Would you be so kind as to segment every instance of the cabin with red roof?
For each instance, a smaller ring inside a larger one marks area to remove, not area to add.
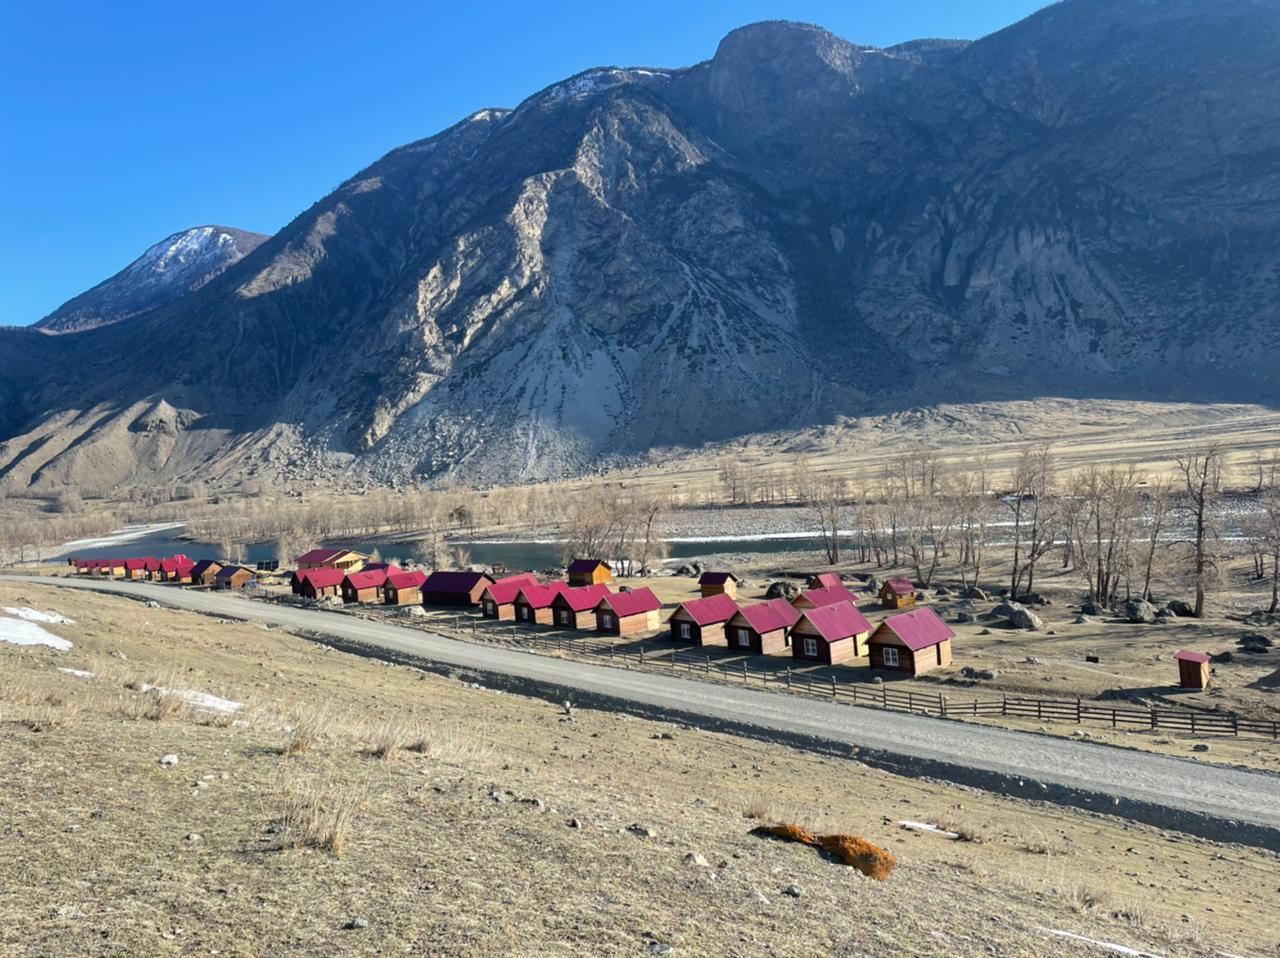
[[[916,604],[916,590],[914,584],[908,580],[899,578],[887,580],[881,587],[878,594],[881,603],[884,607],[896,609],[907,608]]]
[[[804,612],[791,630],[791,645],[793,657],[798,660],[812,661],[830,665],[866,655],[867,642],[873,627],[853,602],[845,601],[815,607]]]
[[[848,602],[856,604],[856,597],[841,583],[836,585],[820,588],[810,589],[801,593],[791,600],[792,606],[801,611],[818,608],[822,606]]]
[[[177,555],[161,561],[161,580],[167,582],[173,582],[186,584],[192,581],[191,574],[196,562],[185,555]]]
[[[640,588],[625,592],[609,593],[602,598],[595,608],[597,631],[620,636],[655,630],[659,629],[659,618],[662,602],[650,588]]]
[[[613,571],[609,563],[596,559],[576,559],[568,566],[567,575],[568,584],[572,587],[582,587],[606,583],[613,580]]]
[[[435,571],[428,576],[422,587],[424,605],[431,606],[471,608],[478,606],[484,590],[495,581],[484,572],[462,571]]]
[[[294,573],[298,586],[297,595],[316,600],[339,596],[341,592],[341,587],[346,575],[341,569],[326,567],[318,567]]]
[[[387,577],[383,592],[385,605],[408,605],[421,604],[422,600],[421,589],[428,575],[422,571],[391,573]]]
[[[1186,689],[1205,690],[1209,688],[1210,682],[1210,660],[1207,654],[1200,652],[1185,650],[1180,650],[1175,656],[1179,670],[1179,686]]]
[[[732,596],[723,593],[687,601],[678,606],[669,619],[671,641],[701,645],[725,645],[725,623],[739,611],[738,603]]]
[[[107,576],[124,577],[129,574],[125,564],[127,560],[121,559],[110,559],[104,560],[104,564],[101,568],[102,574]]]
[[[152,581],[161,581],[162,575],[162,560],[155,557],[149,557],[145,560],[146,578]]]
[[[552,603],[559,594],[568,588],[567,583],[558,581],[547,584],[537,584],[524,586],[518,592],[513,604],[516,622],[527,625],[553,625]]]
[[[699,579],[699,586],[701,594],[704,598],[716,595],[724,594],[736,599],[739,580],[732,572],[704,572]]]
[[[480,605],[484,617],[501,621],[514,621],[516,617],[515,602],[521,590],[526,586],[539,584],[536,577],[528,573],[495,580],[481,594]]]
[[[601,583],[593,585],[574,588],[570,587],[562,590],[553,598],[551,605],[553,623],[557,628],[578,629],[590,629],[596,626],[594,611],[603,599],[610,594],[608,586]]]
[[[340,584],[341,592],[344,603],[350,604],[369,603],[383,603],[385,585],[389,573],[400,573],[400,569],[393,565],[377,564],[377,567],[366,567],[360,571],[347,573]]]
[[[914,677],[950,664],[952,660],[951,643],[956,634],[929,606],[888,617],[867,639],[868,656],[871,668],[908,674]]]
[[[834,587],[843,587],[844,583],[843,577],[839,573],[833,572],[817,573],[811,576],[807,584],[807,589],[826,589]]]
[[[742,607],[725,623],[725,633],[728,646],[733,650],[755,655],[775,653],[785,649],[790,645],[789,631],[801,615],[785,598],[778,598],[753,605]]]
[[[150,559],[140,557],[138,558],[131,558],[123,560],[126,578],[134,580],[143,580],[147,578],[147,566]]]
[[[365,554],[341,548],[318,548],[309,551],[295,558],[295,569],[302,570],[321,568],[329,568],[338,569],[344,572],[361,571],[368,558]]]

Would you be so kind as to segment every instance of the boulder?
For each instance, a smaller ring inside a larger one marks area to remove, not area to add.
[[[1236,641],[1242,652],[1253,654],[1264,654],[1273,646],[1271,639],[1260,633],[1246,633]]]
[[[874,594],[878,593],[883,584],[873,574],[866,579],[866,587],[867,591]]]
[[[960,671],[963,678],[974,680],[993,680],[999,675],[998,671],[990,669],[978,669],[970,666],[966,666]]]
[[[961,593],[965,598],[986,601],[988,597],[987,593],[983,590],[975,586],[966,589]]]
[[[1009,618],[1018,612],[1025,611],[1025,607],[1017,602],[1007,600],[1000,603],[992,610],[991,615],[1002,618]]]
[[[1173,615],[1179,617],[1194,617],[1194,608],[1188,603],[1182,600],[1170,600],[1166,605]]]
[[[1124,606],[1124,614],[1129,623],[1153,623],[1156,619],[1156,608],[1150,603],[1141,599],[1129,599]]]
[[[770,584],[765,595],[766,599],[784,598],[790,600],[794,598],[800,594],[801,590],[798,585],[790,581],[778,580]]]
[[[948,597],[952,595],[951,590],[944,585],[940,585],[935,590],[934,595],[940,597]]]
[[[1016,628],[1031,631],[1040,631],[1044,629],[1044,622],[1039,616],[1029,610],[1023,608],[1014,611],[1009,617],[1008,622]]]
[[[973,623],[977,621],[977,614],[971,611],[959,611],[956,615],[956,623]]]
[[[1224,651],[1210,656],[1211,661],[1215,663],[1222,664],[1230,663],[1234,660],[1234,656],[1232,652],[1228,651]]]
[[[923,602],[927,601],[929,597],[927,593],[923,591],[917,591],[915,594],[916,600],[919,602]]]
[[[1106,614],[1105,608],[1096,601],[1092,599],[1088,599],[1081,605],[1081,614],[1088,616],[1101,616]]]
[[[1074,624],[1081,625],[1087,625],[1092,623],[1092,620],[1089,616],[1082,613],[1075,618]]]

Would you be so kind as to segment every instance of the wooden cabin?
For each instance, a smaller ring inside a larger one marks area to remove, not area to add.
[[[145,560],[146,578],[151,581],[161,581],[162,563],[160,559],[155,557],[149,557]]]
[[[607,583],[613,581],[613,571],[611,566],[602,560],[594,559],[577,559],[570,564],[567,571],[567,579],[570,587],[581,587]]]
[[[148,559],[139,557],[140,558],[131,558],[123,560],[125,572],[125,577],[132,580],[144,580],[148,577],[147,572],[147,567]]]
[[[739,611],[739,606],[734,598],[725,593],[688,601],[678,606],[669,619],[670,637],[673,642],[701,645],[725,645],[725,623]]]
[[[878,594],[881,603],[885,608],[900,609],[916,605],[916,591],[913,583],[905,579],[892,579],[886,581],[881,587]]]
[[[911,611],[888,617],[867,639],[868,656],[871,668],[917,676],[937,668],[949,665],[952,660],[951,643],[956,634],[930,607],[920,607]]]
[[[357,572],[346,573],[340,585],[343,601],[348,604],[375,603],[384,603],[384,590],[389,571],[399,573],[399,567],[380,564],[376,568],[368,566]]]
[[[485,589],[493,583],[493,579],[484,573],[469,571],[437,571],[429,574],[422,587],[424,605],[428,606],[472,608],[478,605]]]
[[[818,589],[826,589],[836,587],[844,587],[844,582],[843,578],[839,573],[833,572],[825,572],[810,576],[806,588],[811,590]]]
[[[662,602],[650,588],[640,588],[629,591],[606,594],[595,607],[597,632],[623,636],[657,630]]]
[[[1179,671],[1179,686],[1186,689],[1207,690],[1210,684],[1210,660],[1208,654],[1187,650],[1180,650],[1175,656]]]
[[[806,590],[791,600],[791,604],[798,610],[805,611],[823,606],[848,602],[856,604],[856,597],[842,584],[820,588]]]
[[[569,587],[566,582],[554,582],[549,584],[526,585],[519,590],[513,604],[515,621],[527,625],[553,625],[552,603],[557,596]]]
[[[539,584],[533,574],[524,574],[496,580],[485,589],[481,596],[480,605],[484,617],[501,621],[514,621],[516,617],[515,602],[521,590],[527,586]]]
[[[346,575],[342,570],[330,567],[318,567],[294,573],[297,584],[297,594],[306,598],[317,600],[341,595],[341,588]]]
[[[230,565],[222,568],[215,574],[213,584],[214,588],[236,590],[243,588],[256,578],[254,571],[242,566]]]
[[[204,559],[195,563],[191,570],[190,581],[197,585],[212,586],[217,573],[222,568],[222,564],[214,560]]]
[[[422,604],[421,588],[427,577],[426,573],[421,571],[389,573],[384,588],[384,603],[390,605],[407,605]]]
[[[798,660],[812,661],[832,665],[866,655],[867,641],[872,631],[871,625],[853,602],[845,601],[818,606],[805,611],[791,629],[791,645],[793,657]]]
[[[784,597],[752,605],[743,607],[725,623],[726,642],[731,649],[752,655],[769,654],[780,651],[790,646],[789,631],[801,615]]]
[[[295,559],[295,567],[299,570],[319,568],[331,568],[340,570],[345,573],[362,570],[368,559],[365,554],[342,548],[332,549],[319,548],[308,551]]]
[[[593,629],[596,624],[594,610],[604,598],[610,594],[607,585],[601,583],[589,586],[565,588],[553,598],[551,605],[553,623],[557,628],[576,629]]]
[[[102,568],[102,574],[108,576],[123,578],[129,574],[126,565],[126,560],[122,559],[110,559],[105,561],[105,565]]]
[[[699,587],[703,598],[724,594],[736,599],[739,580],[732,572],[705,572],[699,579]]]
[[[186,584],[192,582],[192,572],[196,563],[186,556],[177,556],[161,561],[161,579],[166,582]]]

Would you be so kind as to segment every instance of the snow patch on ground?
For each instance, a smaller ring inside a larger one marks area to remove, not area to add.
[[[36,623],[17,619],[0,618],[0,642],[23,646],[38,646],[43,645],[61,651],[70,651],[73,647],[72,642],[49,633]]]
[[[33,622],[44,622],[54,624],[74,624],[74,620],[54,612],[44,612],[28,607],[4,607],[5,612],[20,619]]]
[[[907,820],[903,820],[898,822],[901,827],[908,830],[932,834],[953,840],[960,838],[958,833],[945,830],[933,824]]]
[[[227,713],[238,711],[244,708],[243,703],[221,698],[210,694],[198,691],[175,689],[145,684],[140,688],[143,693],[154,690],[162,694],[173,694],[195,708]]]
[[[1056,929],[1042,927],[1038,930],[1050,935],[1089,945],[1102,950],[1135,958],[1163,958],[1156,954],[1119,944],[1091,938],[1070,932]]]
[[[79,678],[91,680],[95,678],[95,673],[89,671],[65,667],[59,667],[58,670],[61,673],[68,674]]]
[[[106,536],[75,540],[63,544],[60,548],[66,554],[77,549],[91,549],[101,548],[134,540],[155,533],[184,527],[184,523],[177,522],[127,526],[113,532]]]

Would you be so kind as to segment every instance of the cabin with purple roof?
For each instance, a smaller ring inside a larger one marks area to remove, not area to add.
[[[732,572],[704,572],[699,579],[699,586],[702,597],[707,598],[715,595],[724,594],[736,599],[739,580]]]
[[[897,578],[888,580],[882,585],[879,591],[879,598],[882,605],[887,608],[898,609],[914,606],[916,602],[916,592],[914,584],[906,579]]]
[[[801,615],[785,598],[778,598],[753,605],[742,607],[725,623],[725,633],[728,646],[733,650],[754,655],[769,654],[786,649],[790,644],[789,631]]]
[[[845,601],[814,607],[804,612],[791,630],[791,644],[793,657],[798,660],[812,661],[830,665],[866,655],[867,641],[872,631],[871,625],[853,602]]]
[[[461,571],[435,571],[428,576],[422,587],[424,605],[429,606],[472,608],[478,606],[485,589],[495,581],[485,573],[463,570]]]
[[[886,619],[867,639],[868,656],[871,668],[908,674],[914,677],[940,667],[950,665],[952,658],[951,642],[956,633],[930,608],[922,607]]]
[[[724,593],[687,601],[678,606],[669,619],[670,637],[673,642],[701,645],[725,645],[725,625],[740,609],[733,597]]]
[[[576,559],[567,567],[567,583],[572,587],[580,587],[596,585],[607,583],[613,581],[613,570],[609,563],[596,559]]]

